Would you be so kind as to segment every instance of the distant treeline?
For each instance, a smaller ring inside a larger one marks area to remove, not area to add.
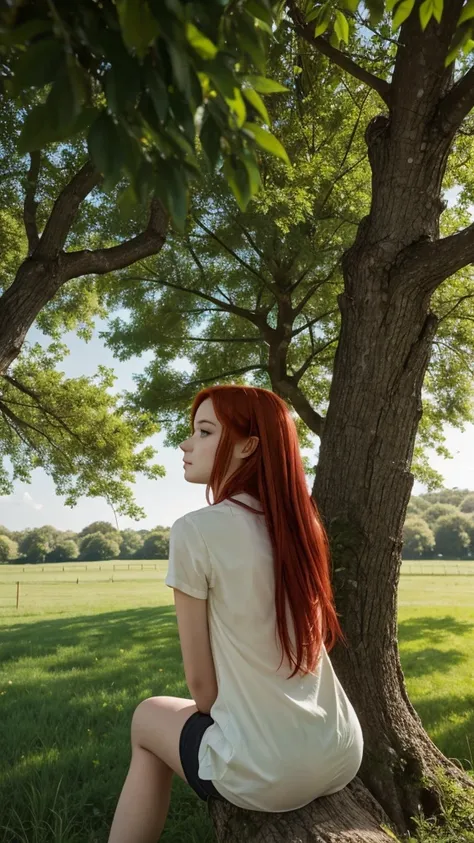
[[[48,525],[39,528],[11,531],[0,525],[0,562],[7,563],[20,562],[38,564],[47,562],[86,561],[95,561],[115,559],[131,560],[150,559],[168,559],[170,527],[157,526],[151,530],[117,530],[111,523],[104,521],[96,521],[87,526],[80,532],[62,531]]]
[[[110,522],[96,521],[87,526],[79,533],[59,530],[49,525],[37,528],[13,532],[0,525],[0,563],[19,562],[38,564],[47,562],[94,561],[117,559],[129,560],[152,559],[168,559],[170,527],[158,526],[151,530],[117,530]],[[474,559],[474,491],[453,488],[412,497],[408,505],[403,532],[402,559]]]

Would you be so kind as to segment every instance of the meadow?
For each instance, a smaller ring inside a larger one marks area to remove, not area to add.
[[[167,561],[139,563],[70,563],[42,566],[0,566],[0,843],[105,843],[118,796],[128,768],[130,756],[130,722],[134,708],[142,699],[155,694],[189,697],[182,668],[172,594],[164,584]],[[432,739],[448,757],[456,759],[467,770],[474,772],[474,562],[403,562],[398,604],[400,653],[409,695]],[[170,811],[162,840],[167,843],[211,843],[214,838],[206,807],[187,785],[175,776]],[[16,606],[16,581],[20,582],[18,610]]]

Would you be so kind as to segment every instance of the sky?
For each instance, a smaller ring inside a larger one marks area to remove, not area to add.
[[[17,481],[12,495],[0,497],[0,523],[11,530],[20,530],[49,524],[61,530],[79,531],[88,524],[97,520],[109,521],[115,525],[115,515],[104,499],[82,497],[74,508],[66,507],[63,498],[56,494],[53,481],[41,468],[32,472],[30,484]],[[157,525],[170,526],[181,515],[207,505],[204,485],[191,484],[184,479],[181,449],[164,448],[165,432],[152,436],[145,444],[151,444],[156,450],[154,461],[165,467],[166,476],[151,480],[139,475],[133,487],[136,501],[146,511],[146,517],[138,521],[118,514],[119,529],[151,529]],[[70,354],[59,366],[68,378],[94,374],[99,364],[114,368],[117,378],[113,391],[134,389],[132,375],[141,373],[151,358],[151,352],[122,362],[116,359],[97,334],[107,326],[105,322],[97,320],[93,339],[87,343],[71,331],[63,335],[62,340],[70,348]],[[464,432],[447,425],[445,429],[446,446],[453,455],[453,460],[446,460],[431,452],[430,464],[443,475],[446,488],[454,487],[474,489],[474,424],[466,425]],[[28,341],[48,345],[51,340],[34,327],[28,334]],[[315,436],[314,449],[305,449],[301,453],[314,456],[313,464],[317,463],[318,441]],[[427,489],[416,481],[412,494],[420,494]],[[186,369],[186,360],[176,361],[176,369]]]

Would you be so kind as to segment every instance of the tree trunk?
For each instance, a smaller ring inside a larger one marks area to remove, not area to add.
[[[356,777],[348,786],[338,793],[317,799],[299,810],[282,813],[268,813],[253,811],[246,811],[211,798],[208,804],[218,843],[366,843],[393,843],[394,837],[383,830],[384,823],[390,832],[389,818]]]

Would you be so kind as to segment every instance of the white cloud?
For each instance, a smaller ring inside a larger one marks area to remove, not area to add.
[[[24,492],[23,495],[23,502],[30,506],[36,510],[42,510],[44,505],[35,502],[32,497],[28,492]]]

